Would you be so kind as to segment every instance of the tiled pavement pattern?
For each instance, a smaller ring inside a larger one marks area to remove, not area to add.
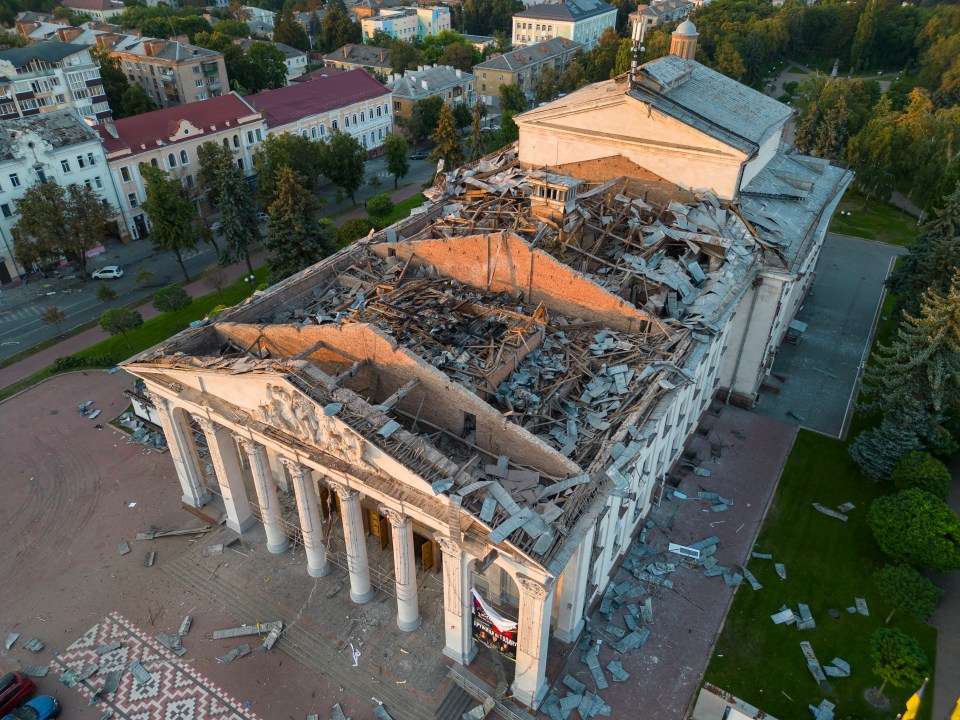
[[[53,672],[62,673],[68,669],[78,672],[94,664],[99,666],[90,677],[74,687],[89,699],[102,686],[107,673],[116,670],[122,671],[119,687],[115,693],[99,701],[101,708],[113,710],[112,718],[127,720],[259,720],[257,716],[155,640],[148,637],[133,624],[117,613],[113,613],[88,631],[62,653],[56,654],[51,664]],[[133,661],[139,661],[152,676],[149,682],[140,684],[129,670]],[[116,642],[121,642],[120,648],[100,656],[96,648]]]

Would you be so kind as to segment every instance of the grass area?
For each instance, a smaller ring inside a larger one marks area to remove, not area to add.
[[[188,307],[180,311],[179,323],[173,313],[165,313],[145,321],[142,327],[128,334],[130,347],[121,335],[114,336],[97,343],[71,356],[75,360],[58,368],[53,364],[20,381],[0,390],[1,401],[51,376],[66,371],[109,367],[134,354],[145,350],[179,332],[189,323],[207,316],[213,308],[219,305],[234,305],[250,295],[250,284],[243,280],[239,280],[223,288],[222,296],[216,292],[195,298]],[[255,270],[256,284],[262,283],[266,279],[267,271],[265,267]]]
[[[829,231],[902,246],[912,244],[917,232],[917,219],[908,214],[889,204],[872,200],[866,201],[866,210],[864,209],[865,197],[859,192],[851,187],[844,195],[829,227]],[[850,212],[851,216],[840,216],[840,210]]]
[[[793,74],[797,74],[804,75],[809,74],[809,71],[795,65],[790,67],[790,69],[786,72]]]
[[[756,551],[770,553],[787,567],[787,581],[777,577],[772,561],[751,558],[748,567],[765,587],[756,593],[745,582],[739,589],[704,679],[780,718],[803,717],[805,704],[817,705],[825,697],[838,705],[837,718],[886,719],[897,713],[916,688],[886,688],[885,693],[894,703],[889,711],[877,712],[862,699],[865,689],[879,686],[870,655],[870,637],[891,610],[880,598],[872,579],[873,572],[889,561],[879,549],[865,520],[871,501],[890,492],[890,487],[865,480],[846,451],[849,443],[801,429],[787,461],[774,501],[757,541]],[[824,694],[806,669],[799,642],[809,640],[822,665],[837,657],[849,662],[853,670],[850,678],[828,678],[834,691]],[[934,628],[897,613],[890,624],[918,640],[932,664],[935,660],[937,635]],[[794,626],[776,625],[769,618],[785,604],[794,608],[799,601],[809,605],[818,627],[800,632]],[[895,298],[888,295],[881,310],[875,342],[888,342],[897,327],[893,315]],[[847,501],[855,504],[847,524],[813,510],[813,501],[833,508]],[[877,422],[878,418],[856,414],[848,438]],[[867,599],[870,617],[848,614],[845,608],[853,606],[855,596]],[[921,707],[920,718],[929,718],[932,702]],[[842,612],[836,621],[827,612],[832,607]]]
[[[380,223],[385,227],[397,222],[408,217],[412,209],[418,207],[426,200],[422,193],[419,193],[398,203],[394,207],[393,211]]]

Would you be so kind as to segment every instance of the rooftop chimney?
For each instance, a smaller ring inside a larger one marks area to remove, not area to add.
[[[67,27],[58,28],[56,32],[58,39],[64,42],[70,42],[77,37],[84,31],[80,28],[71,26]]]
[[[145,54],[149,57],[153,57],[162,52],[166,45],[166,41],[159,39],[150,39],[144,41],[143,44]]]

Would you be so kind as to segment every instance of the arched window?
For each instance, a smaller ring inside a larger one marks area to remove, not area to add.
[[[381,140],[383,139],[383,130],[381,127],[378,131],[378,139]]]
[[[352,117],[352,120],[355,126],[357,123],[357,115],[354,113]]]
[[[360,117],[360,122],[363,123],[365,122],[365,113],[362,111],[361,110]]]
[[[239,149],[240,145],[239,135],[234,135],[233,138],[233,147]]]
[[[168,165],[170,168],[174,168],[177,166],[176,157],[174,153],[168,153]]]
[[[180,150],[180,159],[181,165],[188,165],[190,163],[188,154],[186,150]]]
[[[382,108],[378,106],[376,109],[376,115],[378,118],[382,116]]]
[[[158,167],[158,161],[156,158],[152,158],[150,162],[153,167]]]
[[[349,116],[345,116],[344,119],[344,124],[345,128],[348,128],[350,125],[350,120]]]
[[[229,149],[229,142],[227,138],[224,138],[222,142],[223,142],[223,146],[228,149]]]

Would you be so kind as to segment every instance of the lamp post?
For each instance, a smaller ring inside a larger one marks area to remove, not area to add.
[[[251,273],[243,278],[249,283],[250,287],[251,295],[254,290],[254,284],[256,279],[254,274]]]

